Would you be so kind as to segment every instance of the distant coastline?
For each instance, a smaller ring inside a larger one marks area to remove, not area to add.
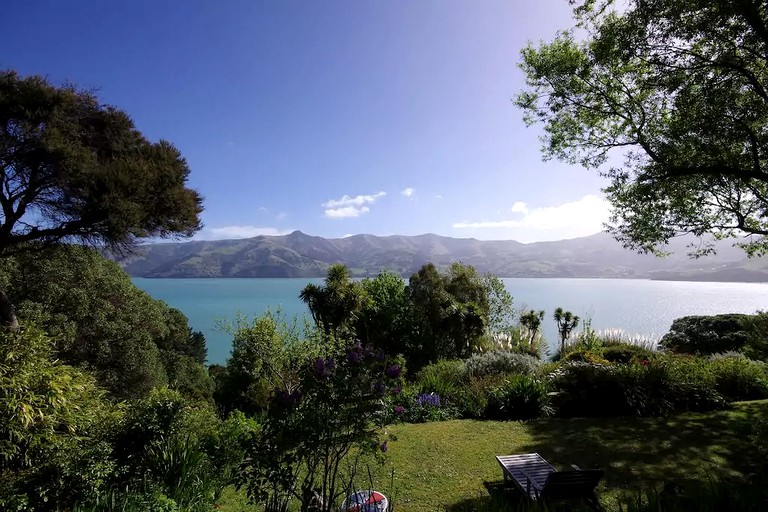
[[[727,241],[715,242],[717,254],[695,259],[688,257],[686,240],[678,240],[668,248],[672,255],[662,258],[628,251],[606,233],[566,240],[525,244],[514,241],[482,241],[474,239],[460,239],[431,235],[378,237],[371,235],[359,235],[338,239],[326,239],[297,231],[285,236],[260,236],[248,239],[149,244],[142,246],[129,256],[114,259],[133,277],[164,278],[322,278],[332,263],[346,264],[354,277],[371,277],[386,269],[407,278],[428,261],[443,268],[457,261],[472,265],[480,272],[513,278],[641,279],[682,281],[741,282],[768,283],[768,258],[747,258],[741,249],[734,247]]]

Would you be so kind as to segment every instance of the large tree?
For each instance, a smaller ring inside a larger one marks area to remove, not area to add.
[[[41,77],[22,77],[12,71],[0,71],[0,258],[31,249],[66,242],[84,242],[113,249],[129,248],[137,239],[148,237],[190,236],[201,227],[199,215],[202,210],[202,197],[186,186],[189,170],[186,161],[175,147],[167,141],[151,142],[138,131],[128,114],[112,106],[100,103],[92,93],[69,86],[57,87]],[[13,326],[17,323],[10,302],[0,290],[0,319]]]
[[[486,287],[486,283],[472,266],[454,262],[445,272],[440,272],[434,264],[427,263],[411,276],[406,291],[414,324],[406,357],[411,369],[416,369],[440,359],[464,358],[470,356],[477,347],[487,327],[490,312],[489,295],[491,291]]]
[[[522,66],[528,86],[517,98],[527,122],[544,124],[543,155],[599,169],[611,181],[605,192],[613,207],[610,231],[627,246],[642,251],[656,251],[674,236],[690,233],[701,238],[708,233],[718,238],[747,235],[739,244],[752,255],[768,250],[768,4],[763,0],[573,0],[576,27],[560,33],[552,42],[527,46],[522,52]],[[699,244],[694,253],[706,252],[712,247]]]

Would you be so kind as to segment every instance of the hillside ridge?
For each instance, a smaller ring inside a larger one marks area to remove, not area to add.
[[[340,238],[326,238],[295,231],[287,235],[273,236],[263,235],[245,239],[156,243],[139,246],[131,255],[116,260],[131,276],[162,278],[219,277],[322,277],[331,263],[344,263],[356,277],[374,276],[385,268],[407,277],[428,261],[442,267],[456,261],[473,265],[481,272],[488,272],[504,277],[644,278],[648,279],[768,282],[768,258],[747,258],[741,249],[732,246],[732,241],[716,241],[717,254],[695,259],[687,257],[685,240],[676,240],[667,248],[674,253],[664,258],[628,251],[607,234],[603,233],[573,239],[528,243],[506,240],[481,241],[474,238],[453,238],[434,234],[381,236],[361,234]]]

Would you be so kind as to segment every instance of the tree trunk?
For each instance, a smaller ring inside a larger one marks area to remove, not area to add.
[[[8,297],[2,289],[0,289],[0,323],[13,332],[17,332],[19,329],[19,324],[15,312],[14,306]]]

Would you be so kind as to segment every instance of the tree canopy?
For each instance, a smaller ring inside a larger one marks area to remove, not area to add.
[[[189,329],[187,318],[180,312],[135,287],[130,278],[116,263],[108,260],[93,249],[64,245],[33,252],[23,253],[0,259],[0,285],[15,299],[21,319],[43,328],[55,341],[56,356],[65,363],[90,371],[99,384],[120,398],[144,396],[153,388],[167,384],[191,396],[210,397],[210,384],[202,364],[205,359],[205,340]]]
[[[18,249],[25,243],[34,241],[48,243],[70,240],[86,241],[114,247],[123,247],[142,237],[190,236],[201,227],[198,216],[202,210],[202,198],[197,192],[186,187],[189,169],[179,151],[168,141],[150,142],[137,130],[128,114],[112,106],[101,104],[94,95],[71,86],[57,87],[36,76],[23,78],[12,71],[2,71],[0,75],[0,218],[0,257]]]
[[[528,84],[515,101],[524,110],[526,123],[543,123],[543,155],[598,169],[611,180],[605,191],[614,208],[609,229],[625,246],[645,252],[656,251],[674,236],[692,234],[702,239],[707,233],[717,238],[747,235],[739,244],[750,254],[759,254],[768,249],[768,5],[762,0],[631,0],[622,4],[611,0],[582,0],[573,2],[576,26],[559,34],[553,41],[524,48],[521,66]],[[709,252],[712,246],[703,242],[692,254]]]

